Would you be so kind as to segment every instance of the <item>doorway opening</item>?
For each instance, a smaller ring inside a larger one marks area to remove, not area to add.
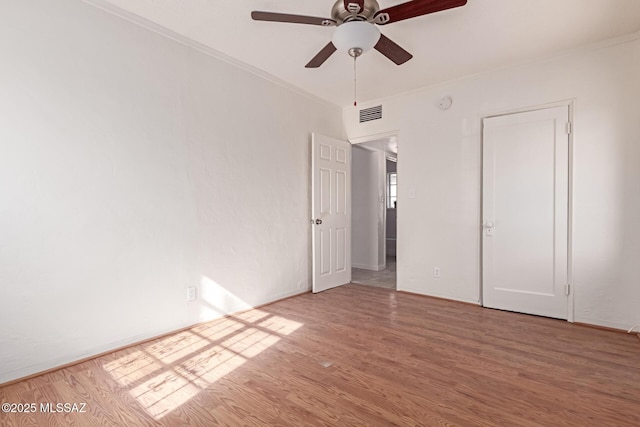
[[[389,136],[365,139],[361,141],[353,142],[352,151],[352,282],[355,283],[392,289],[397,287],[396,265],[397,215],[397,196],[398,180],[397,161],[398,157],[397,136]]]

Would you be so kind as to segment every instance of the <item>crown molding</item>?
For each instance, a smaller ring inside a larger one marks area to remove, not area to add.
[[[455,83],[476,80],[494,73],[509,70],[514,70],[529,66],[567,57],[599,50],[640,40],[640,31],[575,47],[551,54],[502,66],[489,69],[448,80],[428,85],[380,98],[363,101],[359,101],[359,108],[367,108],[367,106],[387,102],[392,99],[400,98],[449,86]],[[343,106],[343,111],[354,108],[351,106]]]
[[[342,106],[331,102],[315,95],[267,72],[223,53],[183,35],[180,34],[145,18],[114,5],[105,0],[80,0],[85,3],[144,28],[197,51],[248,72],[269,82],[284,88],[317,103],[333,108],[341,109]]]

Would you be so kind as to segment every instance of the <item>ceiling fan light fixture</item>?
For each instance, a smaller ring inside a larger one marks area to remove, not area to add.
[[[380,38],[380,32],[375,25],[364,21],[350,21],[339,25],[334,31],[332,38],[332,42],[337,49],[344,52],[348,52],[353,49],[360,49],[362,54],[372,49],[378,42]]]

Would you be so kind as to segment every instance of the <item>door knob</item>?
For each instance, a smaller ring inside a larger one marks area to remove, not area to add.
[[[493,222],[487,221],[486,222],[484,226],[486,229],[486,236],[490,237],[493,236],[494,225]]]
[[[320,219],[316,219],[315,223],[317,224],[315,225],[320,225],[322,224],[322,220]]]

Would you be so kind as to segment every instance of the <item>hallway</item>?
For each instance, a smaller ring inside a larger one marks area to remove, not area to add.
[[[376,271],[368,270],[364,269],[352,268],[352,283],[374,286],[389,289],[396,289],[396,256],[387,256],[386,261],[386,266],[384,270]]]

